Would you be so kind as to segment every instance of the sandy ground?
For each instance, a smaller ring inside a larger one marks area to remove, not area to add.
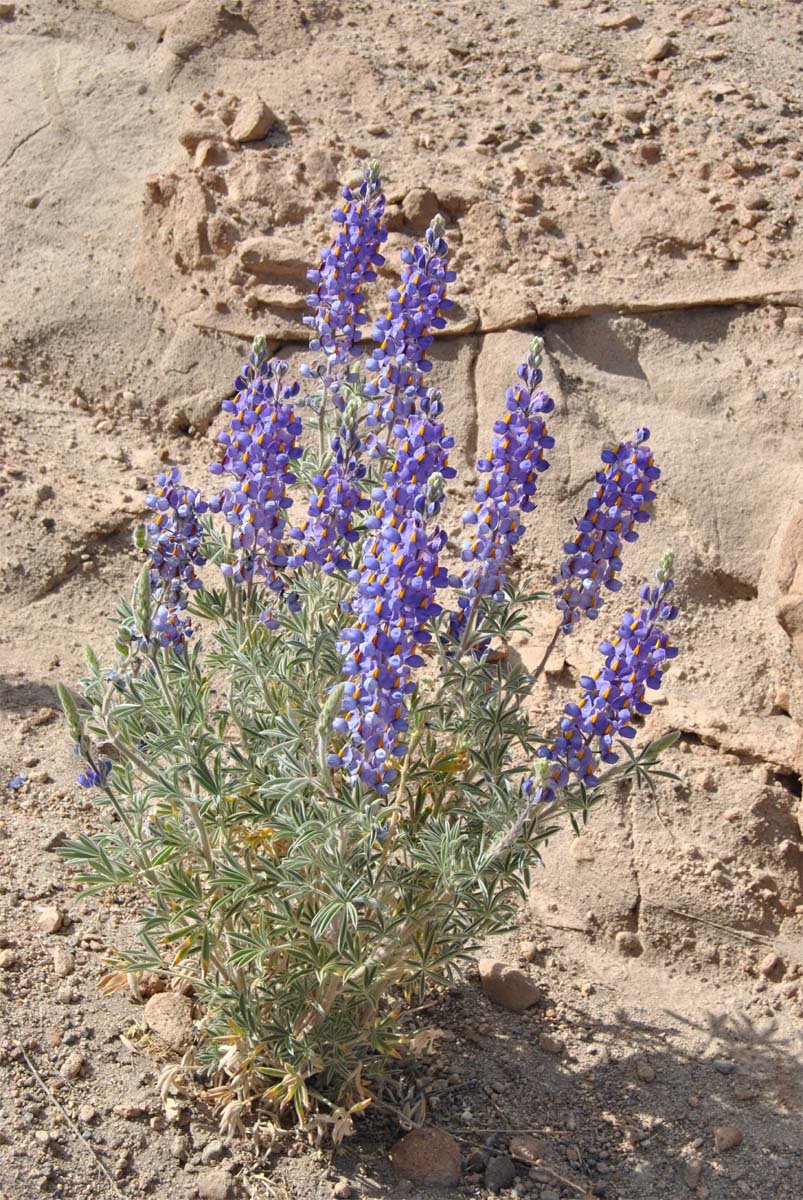
[[[498,1181],[491,1158],[523,1130],[543,1141],[539,1163],[517,1165],[507,1195],[797,1200],[803,1193],[800,1062],[803,1004],[801,783],[803,702],[803,418],[801,414],[803,5],[793,2],[619,5],[568,0],[468,3],[113,0],[0,4],[2,283],[0,290],[0,771],[5,797],[0,833],[0,1197],[329,1197],[344,1177],[357,1197],[417,1196],[386,1159],[399,1127],[377,1114],[335,1157],[309,1152],[270,1158],[248,1143],[219,1144],[213,1120],[201,1111],[167,1123],[154,1084],[162,1060],[142,1033],[140,1007],[96,991],[106,949],[131,935],[132,901],[83,899],[52,849],[56,837],[96,827],[55,708],[54,682],[78,678],[84,641],[111,652],[109,616],[137,569],[129,538],[156,469],[169,460],[204,487],[217,409],[255,332],[295,362],[303,355],[303,274],[324,239],[336,185],[367,155],[383,159],[394,251],[442,210],[459,275],[454,315],[434,358],[466,477],[533,330],[545,336],[547,382],[556,400],[554,461],[522,555],[522,569],[547,582],[604,443],[647,423],[663,477],[654,521],[627,559],[626,582],[634,583],[671,543],[678,561],[682,656],[647,731],[682,730],[668,764],[680,777],[652,798],[616,792],[581,838],[557,838],[515,931],[488,949],[506,962],[524,962],[546,998],[523,1018],[490,1006],[472,970],[431,1012],[445,1035],[418,1082],[430,1095],[428,1119],[457,1137],[466,1165],[458,1194],[484,1196]],[[557,646],[533,702],[549,725],[593,653],[599,627]],[[539,610],[514,652],[534,664],[554,619]],[[272,113],[264,138],[237,141],[257,93]],[[57,904],[69,919],[57,934],[44,933],[41,910]],[[737,1127],[741,1144],[724,1150],[715,1128]],[[454,534],[463,481],[456,481],[448,522]]]

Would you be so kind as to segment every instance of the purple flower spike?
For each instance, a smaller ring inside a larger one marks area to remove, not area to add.
[[[494,435],[490,454],[477,462],[477,470],[486,477],[474,493],[474,506],[463,515],[463,522],[470,534],[463,546],[461,556],[464,566],[460,576],[452,582],[469,594],[459,599],[459,612],[451,614],[449,635],[451,640],[460,641],[473,596],[490,596],[501,601],[506,577],[503,567],[525,530],[520,514],[534,510],[538,476],[550,467],[545,454],[554,446],[554,439],[548,434],[544,417],[554,410],[554,400],[538,386],[542,379],[540,364],[544,342],[536,337],[531,343],[527,360],[517,369],[521,384],[507,389],[505,416],[493,424]]]
[[[302,320],[314,330],[310,342],[311,349],[326,356],[327,368],[323,375],[328,385],[336,387],[352,357],[360,354],[361,327],[365,322],[363,286],[376,279],[376,270],[384,264],[384,256],[378,251],[388,236],[382,222],[385,202],[381,189],[378,163],[372,161],[365,170],[362,184],[356,193],[346,186],[342,190],[343,204],[332,212],[332,218],[341,226],[331,246],[323,250],[320,268],[308,272],[308,279],[317,287],[306,299],[313,312]]]
[[[288,564],[282,546],[286,523],[286,513],[292,502],[287,489],[297,480],[291,466],[303,454],[297,440],[303,428],[292,403],[299,390],[298,383],[286,387],[282,381],[288,369],[287,363],[279,359],[248,364],[237,383],[242,385],[235,399],[223,401],[222,410],[230,416],[229,429],[217,435],[222,451],[221,459],[210,466],[212,474],[233,476],[234,482],[209,500],[210,511],[223,513],[232,530],[231,541],[237,556],[233,564],[224,563],[220,570],[237,584],[259,576],[274,590],[281,591],[284,586],[277,572]]]
[[[367,472],[358,457],[363,445],[356,431],[359,412],[359,401],[352,400],[344,411],[339,434],[332,439],[333,460],[322,473],[313,477],[315,491],[309,500],[308,519],[289,532],[291,538],[302,543],[299,551],[288,558],[288,564],[293,567],[317,564],[327,573],[349,570],[354,565],[347,548],[359,538],[354,519],[370,507],[370,500],[359,485]]]
[[[366,395],[372,398],[368,411],[367,424],[374,428],[404,420],[416,410],[418,398],[426,395],[425,378],[432,366],[425,353],[433,342],[433,330],[444,329],[446,322],[443,314],[452,307],[452,301],[445,298],[447,285],[457,277],[447,266],[448,247],[443,235],[446,225],[440,216],[434,218],[426,233],[425,244],[401,251],[402,267],[400,287],[388,290],[388,315],[378,319],[371,335],[376,345],[366,363],[366,368],[375,375],[365,388]]]
[[[437,559],[447,537],[440,529],[428,531],[423,517],[415,510],[402,517],[393,502],[381,506],[376,515],[376,534],[365,547],[363,564],[350,574],[358,586],[349,607],[357,620],[343,631],[339,647],[348,679],[342,703],[343,715],[334,722],[334,729],[345,738],[339,751],[328,756],[329,766],[346,769],[353,779],[384,795],[397,775],[396,763],[406,752],[403,736],[407,729],[407,702],[417,686],[412,673],[425,662],[420,649],[432,639],[425,626],[442,611],[434,599],[437,589],[447,585],[447,574]],[[429,495],[438,490],[431,482]]]
[[[162,581],[180,580],[192,590],[202,586],[194,568],[204,566],[205,560],[200,552],[203,530],[199,518],[208,508],[208,504],[201,500],[201,492],[181,486],[181,471],[176,466],[169,471],[157,475],[157,491],[145,498],[145,505],[155,512],[154,520],[146,525],[149,558],[154,588]]]
[[[560,585],[556,588],[557,606],[563,615],[563,631],[568,634],[584,615],[594,620],[602,604],[601,588],[616,592],[622,585],[616,576],[622,567],[620,555],[623,542],[638,540],[638,525],[650,519],[648,505],[656,497],[651,485],[661,476],[646,441],[650,430],[638,429],[633,439],[601,452],[604,469],[596,474],[597,489],[589,500],[584,516],[576,522],[578,533],[574,540],[563,545],[567,556],[553,582]]]
[[[567,704],[560,722],[560,734],[552,746],[543,748],[538,754],[548,763],[548,771],[526,782],[535,803],[551,801],[560,789],[572,783],[580,783],[591,789],[598,785],[600,763],[615,764],[620,757],[613,749],[614,737],[635,737],[634,719],[652,712],[647,693],[659,689],[668,664],[678,653],[663,625],[675,619],[678,611],[669,598],[673,588],[671,553],[665,553],[656,575],[657,585],[644,584],[639,594],[644,604],[637,614],[625,612],[616,637],[599,645],[605,665],[592,676],[581,677],[580,684],[582,694],[579,702]]]

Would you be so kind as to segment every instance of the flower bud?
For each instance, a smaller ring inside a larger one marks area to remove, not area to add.
[[[672,577],[674,570],[674,558],[673,551],[667,547],[661,556],[656,576],[660,583],[666,583]]]
[[[77,745],[83,745],[84,740],[83,725],[74,697],[68,688],[63,684],[59,682],[56,686],[57,693],[66,719],[71,737]]]
[[[141,551],[146,549],[148,544],[148,538],[146,524],[140,523],[134,528],[133,539],[133,543],[136,549]]]
[[[543,358],[544,342],[540,336],[536,336],[530,341],[528,350],[527,363],[532,370],[537,370]]]
[[[90,645],[86,644],[84,648],[84,656],[87,667],[94,674],[98,674],[100,671],[100,663],[94,651]]]
[[[144,566],[141,571],[134,591],[133,608],[137,630],[145,642],[149,641],[152,630],[152,601],[150,571],[148,567]]]

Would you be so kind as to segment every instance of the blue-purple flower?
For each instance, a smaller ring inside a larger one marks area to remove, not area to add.
[[[87,768],[77,776],[77,782],[79,786],[86,789],[93,788],[102,788],[109,778],[113,765],[110,759],[101,758]]]
[[[378,442],[374,451],[382,455],[381,427],[406,418],[417,408],[417,399],[426,393],[425,378],[433,366],[425,355],[433,340],[433,331],[444,328],[446,323],[444,315],[453,305],[445,296],[447,285],[457,277],[447,266],[448,246],[443,236],[445,225],[441,217],[436,217],[426,232],[424,245],[417,244],[401,253],[402,267],[400,285],[388,291],[388,315],[378,319],[371,335],[376,344],[365,364],[373,376],[364,389],[370,399],[367,422]]]
[[[426,625],[442,611],[435,601],[436,590],[447,584],[447,574],[437,559],[447,537],[440,529],[428,530],[423,516],[414,509],[403,515],[391,500],[374,516],[375,535],[365,547],[363,564],[351,574],[357,589],[349,605],[356,622],[342,631],[339,647],[344,657],[344,671],[348,678],[342,701],[343,716],[336,718],[332,728],[344,737],[340,750],[329,755],[329,766],[345,768],[352,777],[380,793],[386,792],[397,773],[395,762],[405,754],[404,734],[408,728],[407,705],[416,685],[412,672],[425,663],[420,650],[433,638]],[[437,482],[430,481],[429,493],[437,492]]]
[[[638,540],[638,525],[650,520],[649,503],[656,497],[651,485],[661,476],[647,442],[650,430],[638,429],[632,439],[602,452],[603,469],[596,474],[597,487],[589,500],[583,517],[576,522],[578,532],[573,541],[565,543],[563,552],[567,555],[553,581],[558,586],[555,591],[557,607],[562,613],[564,633],[569,633],[584,615],[595,620],[603,602],[602,589],[617,591],[622,585],[616,574],[623,568],[620,556],[623,543]]]
[[[592,676],[580,678],[581,700],[566,705],[557,739],[538,753],[550,764],[546,777],[528,781],[526,788],[533,792],[536,802],[551,800],[559,789],[576,782],[592,789],[599,784],[599,763],[615,764],[620,756],[613,749],[615,737],[633,738],[636,733],[634,720],[651,712],[647,694],[659,688],[667,666],[678,652],[664,626],[676,618],[678,610],[669,598],[673,589],[671,553],[663,556],[656,576],[657,585],[644,584],[640,592],[643,605],[637,614],[625,612],[615,638],[599,643],[604,665]]]
[[[382,220],[386,200],[381,190],[378,163],[372,162],[364,171],[363,182],[356,193],[349,186],[342,189],[343,203],[332,212],[332,219],[341,225],[332,245],[323,250],[320,268],[308,271],[308,278],[317,288],[306,298],[314,314],[302,318],[314,331],[310,343],[311,349],[326,356],[326,378],[331,387],[344,373],[352,357],[360,354],[361,326],[367,322],[364,306],[364,285],[376,279],[376,271],[385,261],[379,249],[388,236]]]
[[[157,491],[147,496],[144,503],[156,514],[146,527],[149,560],[155,590],[160,581],[180,580],[190,589],[201,588],[201,582],[196,573],[196,568],[203,566],[206,561],[200,550],[203,533],[200,516],[208,510],[208,504],[202,500],[200,491],[183,486],[181,472],[177,466],[157,475]]]
[[[299,390],[299,384],[285,385],[282,381],[288,369],[287,363],[277,359],[258,363],[254,370],[246,370],[238,383],[243,383],[235,399],[223,401],[222,410],[230,416],[229,428],[217,436],[223,451],[220,460],[211,464],[210,471],[216,475],[230,474],[235,481],[209,500],[210,511],[222,513],[232,530],[231,545],[237,556],[233,563],[224,563],[220,570],[237,584],[259,577],[278,592],[285,586],[278,573],[288,564],[282,543],[285,533],[287,509],[293,504],[287,489],[297,480],[291,466],[303,453],[297,442],[303,423],[296,417],[293,401]]]
[[[536,337],[531,343],[527,359],[516,371],[521,383],[506,390],[506,415],[494,423],[491,453],[477,462],[477,470],[485,477],[475,491],[473,507],[463,514],[463,522],[470,535],[463,545],[461,558],[464,565],[459,577],[452,579],[453,586],[460,587],[464,593],[458,600],[458,611],[451,614],[449,635],[452,641],[460,641],[474,598],[489,595],[501,601],[506,578],[504,567],[525,530],[522,514],[534,510],[538,476],[550,467],[545,453],[554,446],[554,439],[548,434],[544,417],[554,410],[554,400],[539,387],[542,377],[540,365],[544,342]]]
[[[343,413],[340,430],[331,443],[333,458],[323,471],[313,477],[314,492],[309,501],[307,519],[291,530],[289,536],[301,544],[297,552],[288,558],[291,567],[317,564],[327,573],[351,569],[353,562],[346,550],[358,540],[359,535],[355,520],[370,507],[370,502],[361,485],[367,471],[358,457],[363,446],[356,430],[360,403],[355,399],[350,401]]]

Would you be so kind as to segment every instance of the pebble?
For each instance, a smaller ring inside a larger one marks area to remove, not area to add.
[[[588,69],[589,65],[588,60],[575,56],[568,55],[557,52],[545,52],[539,56],[538,62],[542,70],[560,73],[579,73]]]
[[[655,1081],[657,1074],[655,1068],[648,1062],[644,1060],[637,1060],[636,1065],[636,1073],[639,1080],[647,1083],[651,1083]]]
[[[40,928],[47,934],[54,934],[61,929],[65,915],[61,909],[56,906],[47,906],[38,914],[37,921]]]
[[[618,931],[615,935],[615,941],[618,952],[624,956],[631,957],[635,957],[640,956],[643,952],[643,945],[638,935],[629,931]]]
[[[98,1116],[98,1112],[96,1108],[90,1104],[82,1104],[78,1110],[78,1118],[81,1123],[88,1124],[96,1120]]]
[[[19,956],[16,950],[11,948],[0,950],[0,969],[11,969],[19,963]]]
[[[56,946],[53,950],[53,967],[55,975],[60,979],[64,979],[73,974],[75,967],[75,962],[73,954],[63,946]]]
[[[78,1078],[84,1069],[85,1065],[85,1059],[80,1050],[73,1050],[64,1061],[60,1068],[60,1074],[66,1080],[72,1081]]]
[[[43,849],[48,852],[52,852],[64,844],[68,839],[68,835],[64,830],[60,830],[55,833],[43,843]]]
[[[204,1165],[208,1165],[219,1160],[225,1152],[225,1147],[222,1141],[218,1139],[212,1139],[204,1148],[201,1155],[201,1160]]]
[[[516,1172],[513,1162],[507,1154],[497,1154],[490,1159],[485,1170],[485,1184],[489,1191],[496,1193],[510,1187],[515,1178]]]
[[[538,1040],[539,1047],[543,1052],[555,1055],[560,1055],[565,1048],[565,1042],[561,1039],[546,1033],[540,1033]]]
[[[668,38],[656,35],[652,35],[647,40],[644,47],[643,60],[650,63],[662,61],[674,52],[676,48],[675,44]]]
[[[253,93],[243,100],[231,129],[231,136],[236,142],[245,143],[260,140],[265,137],[271,127],[275,122],[276,118],[274,113],[257,93]]]
[[[13,18],[15,14],[15,4],[4,0],[0,4],[0,18]]]
[[[758,965],[759,972],[768,978],[779,979],[784,975],[786,967],[783,961],[776,953],[768,953]]]
[[[735,1064],[729,1060],[721,1059],[715,1059],[713,1063],[715,1070],[724,1075],[732,1074],[735,1070]]]
[[[527,974],[520,969],[489,958],[482,958],[478,965],[482,986],[485,993],[492,1002],[510,1011],[523,1012],[542,999],[542,991]]]
[[[682,1170],[682,1177],[684,1182],[689,1189],[693,1190],[698,1187],[702,1171],[704,1164],[704,1160],[698,1156],[694,1156],[684,1163]]]
[[[604,30],[623,29],[635,28],[641,24],[641,19],[631,12],[623,13],[608,13],[595,17],[594,22],[596,27]]]
[[[175,992],[163,992],[153,995],[147,1002],[143,1011],[147,1027],[173,1049],[180,1051],[186,1049],[192,1037],[192,1002],[188,997]]]
[[[454,1138],[443,1130],[435,1128],[420,1128],[412,1131],[397,1141],[392,1148],[389,1156],[391,1162],[400,1175],[414,1183],[425,1185],[456,1186],[460,1180],[461,1170],[461,1150]]]
[[[350,1200],[353,1194],[353,1190],[348,1180],[344,1179],[340,1179],[334,1186],[333,1193],[335,1200]]]
[[[509,1146],[509,1152],[513,1158],[532,1166],[548,1154],[549,1150],[548,1142],[529,1134],[520,1134],[512,1137]]]
[[[731,1125],[721,1125],[714,1128],[714,1139],[715,1147],[718,1152],[726,1152],[736,1148],[742,1144],[743,1138],[742,1132],[738,1127]]]
[[[198,1174],[197,1185],[199,1200],[229,1200],[231,1193],[231,1178],[228,1173],[222,1170],[206,1170]]]

